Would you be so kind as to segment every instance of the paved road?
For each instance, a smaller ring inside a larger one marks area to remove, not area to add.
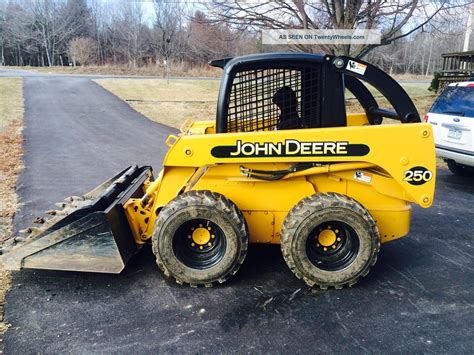
[[[17,69],[0,69],[0,77],[10,77],[14,76],[31,77],[37,77],[76,78],[87,78],[92,79],[115,78],[145,79],[159,79],[159,77],[151,75],[125,75],[103,74],[87,74],[67,73],[43,72],[33,70]],[[217,77],[175,77],[171,76],[170,79],[191,80],[221,80]]]
[[[411,236],[383,246],[378,262],[369,275],[354,288],[328,291],[310,290],[294,277],[286,267],[277,247],[252,247],[244,265],[236,277],[220,287],[192,289],[167,281],[158,271],[149,248],[137,255],[120,275],[110,275],[28,270],[14,274],[12,288],[7,297],[6,321],[13,325],[3,339],[6,354],[41,353],[154,352],[365,352],[471,352],[473,347],[474,312],[473,217],[474,187],[471,180],[455,177],[440,169],[435,205],[429,210],[414,207]],[[170,129],[150,122],[87,78],[25,77],[26,120],[25,137],[25,169],[20,177],[18,191],[23,205],[15,220],[15,229],[25,227],[34,216],[66,196],[87,191],[124,166],[136,162],[158,166],[165,149],[163,141]]]

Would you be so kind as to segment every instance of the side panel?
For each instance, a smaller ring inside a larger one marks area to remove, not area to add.
[[[400,185],[407,201],[415,202],[426,208],[430,206],[433,200],[436,168],[431,124],[415,124],[341,127],[332,128],[220,134],[192,135],[184,135],[177,140],[168,153],[164,164],[187,167],[197,167],[221,163],[247,164],[252,163],[312,162],[327,163],[350,162],[368,162],[380,167]],[[339,149],[334,150],[335,143]],[[424,170],[430,172],[423,175]]]
[[[233,164],[222,164],[209,169],[207,173],[194,185],[193,190],[209,190],[220,193],[235,203],[243,213],[249,228],[251,242],[258,243],[280,243],[279,235],[282,223],[289,210],[304,197],[315,193],[314,186],[303,177],[270,182],[246,178],[240,174],[239,165]],[[279,167],[272,164],[258,164],[258,169],[274,169]]]

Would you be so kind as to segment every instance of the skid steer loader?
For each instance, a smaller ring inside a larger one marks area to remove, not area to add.
[[[50,213],[51,219],[37,218],[38,227],[26,228],[26,239],[3,254],[0,261],[9,269],[33,268],[113,273],[120,273],[129,259],[150,241],[158,266],[167,275],[182,284],[211,286],[223,282],[236,273],[244,261],[249,243],[280,243],[284,259],[293,273],[309,285],[323,288],[351,286],[374,265],[381,244],[408,235],[412,202],[426,208],[433,203],[436,167],[432,132],[429,124],[421,123],[415,107],[403,89],[383,71],[361,60],[345,57],[296,53],[271,53],[216,60],[209,63],[223,69],[215,122],[185,122],[178,136],[170,135],[166,142],[169,147],[161,172],[154,179],[151,167],[130,166],[86,195],[69,197]],[[346,114],[345,96],[350,92],[366,112],[359,114]],[[364,82],[371,84],[388,100],[394,110],[381,108]],[[401,124],[381,124],[384,118],[399,120]]]

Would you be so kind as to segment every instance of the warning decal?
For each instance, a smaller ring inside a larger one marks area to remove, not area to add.
[[[361,181],[366,183],[370,183],[372,179],[372,175],[364,172],[362,171],[356,171],[354,174],[353,178],[356,180]]]
[[[348,70],[356,73],[362,75],[364,75],[367,68],[367,65],[362,64],[352,60],[349,60],[346,69]]]

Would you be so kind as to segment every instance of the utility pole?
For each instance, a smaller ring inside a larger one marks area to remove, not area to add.
[[[464,41],[463,51],[468,51],[469,49],[470,36],[472,31],[472,24],[474,13],[474,1],[470,6],[469,14],[467,23],[466,28],[465,36]]]

